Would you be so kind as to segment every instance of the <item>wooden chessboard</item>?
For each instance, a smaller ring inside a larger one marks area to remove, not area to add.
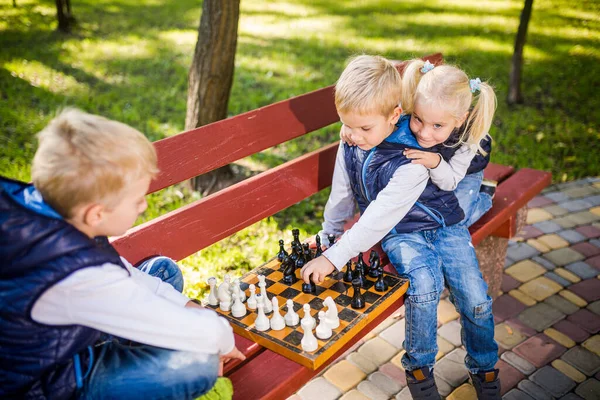
[[[337,306],[340,326],[333,330],[333,335],[327,340],[318,339],[318,348],[313,352],[304,352],[299,344],[303,336],[303,331],[299,324],[294,327],[286,327],[279,331],[268,330],[261,332],[254,329],[254,322],[257,316],[256,310],[247,310],[247,314],[239,318],[233,317],[230,312],[223,312],[216,306],[209,306],[225,317],[231,322],[234,332],[294,361],[315,370],[331,357],[365,326],[397,300],[404,295],[408,287],[408,281],[384,272],[388,290],[384,292],[377,292],[374,287],[375,279],[367,276],[367,288],[362,290],[366,305],[363,309],[355,310],[350,307],[353,290],[351,284],[344,282],[342,271],[326,279],[317,289],[315,294],[302,293],[302,280],[297,269],[298,282],[290,286],[282,282],[284,275],[276,258],[242,276],[240,286],[249,296],[248,285],[255,284],[257,295],[259,292],[257,275],[261,274],[266,276],[266,289],[270,299],[274,296],[278,297],[280,312],[283,317],[287,311],[286,300],[293,299],[295,309],[301,319],[304,315],[303,306],[307,302],[311,307],[311,315],[318,319],[318,311],[324,308],[323,302],[327,296],[331,296]],[[266,316],[272,317],[272,312]]]

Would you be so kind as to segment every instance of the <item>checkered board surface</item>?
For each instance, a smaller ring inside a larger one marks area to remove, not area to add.
[[[235,332],[275,352],[312,369],[316,369],[330,358],[366,325],[404,295],[408,287],[408,281],[384,272],[388,288],[387,292],[377,292],[374,287],[375,279],[368,277],[367,288],[361,290],[365,299],[366,307],[360,310],[353,310],[350,304],[353,293],[352,285],[343,281],[343,271],[326,279],[321,285],[317,285],[315,294],[302,293],[302,281],[297,270],[298,281],[291,286],[283,283],[283,273],[276,258],[264,265],[253,270],[242,277],[240,287],[249,296],[248,286],[253,283],[256,287],[256,294],[260,293],[257,274],[265,275],[266,289],[270,299],[274,296],[278,297],[280,312],[283,317],[287,311],[286,300],[293,299],[294,309],[299,315],[300,319],[304,316],[303,305],[307,302],[311,307],[311,314],[318,320],[318,311],[327,308],[322,304],[329,295],[337,305],[340,325],[329,339],[324,340],[318,339],[318,349],[309,353],[302,350],[300,343],[303,336],[303,331],[299,324],[294,327],[286,327],[279,331],[269,330],[261,332],[254,329],[254,322],[257,316],[257,310],[247,310],[247,314],[239,318],[233,317],[230,312],[223,312],[216,306],[210,306],[229,320]],[[270,319],[273,314],[269,312],[266,316]]]

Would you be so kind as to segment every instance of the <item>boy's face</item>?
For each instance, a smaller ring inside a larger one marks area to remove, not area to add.
[[[385,140],[394,130],[394,127],[399,118],[401,111],[397,106],[391,116],[387,117],[378,113],[365,114],[361,114],[353,112],[337,112],[343,125],[342,128],[347,136],[362,150],[369,150],[375,147]]]
[[[454,129],[460,127],[466,118],[467,113],[462,120],[458,120],[447,111],[438,106],[430,104],[422,104],[416,103],[413,112],[410,123],[410,129],[416,137],[418,144],[424,148],[429,148],[446,141],[449,137]]]
[[[104,208],[102,212],[102,219],[96,228],[96,235],[109,236],[121,236],[132,226],[139,215],[146,210],[147,206],[145,195],[147,193],[151,180],[149,176],[136,181],[124,189],[124,193],[122,199],[115,207],[110,208]]]

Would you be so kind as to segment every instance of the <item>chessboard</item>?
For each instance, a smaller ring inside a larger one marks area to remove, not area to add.
[[[293,327],[286,326],[283,330],[275,331],[270,329],[261,332],[254,328],[254,322],[257,316],[257,310],[251,310],[247,308],[245,316],[237,318],[232,316],[230,311],[224,312],[217,306],[206,306],[214,309],[230,321],[234,332],[259,344],[283,356],[314,370],[327,361],[364,327],[396,301],[403,296],[408,288],[408,281],[384,272],[384,279],[388,286],[387,292],[377,292],[374,287],[376,279],[366,276],[367,280],[365,287],[362,291],[365,301],[365,308],[354,310],[350,305],[353,293],[352,285],[343,281],[343,272],[335,273],[326,278],[322,284],[316,286],[316,292],[309,294],[302,292],[302,281],[300,277],[300,270],[295,271],[299,281],[291,285],[283,283],[283,275],[278,259],[274,259],[244,275],[240,280],[240,288],[247,293],[250,284],[258,285],[258,275],[264,275],[269,299],[277,296],[281,315],[287,312],[286,300],[293,299],[294,309],[301,319],[304,315],[303,305],[307,303],[311,306],[311,315],[318,320],[317,312],[327,307],[322,303],[329,296],[333,299],[337,307],[340,326],[333,330],[333,335],[327,340],[318,339],[318,348],[313,352],[305,352],[300,345],[303,334],[300,324]],[[272,312],[266,316],[272,317]]]

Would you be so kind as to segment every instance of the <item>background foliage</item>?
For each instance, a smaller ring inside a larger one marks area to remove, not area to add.
[[[360,0],[306,0],[282,1],[254,0],[242,1],[235,76],[228,114],[234,115],[334,83],[348,56],[359,53],[380,54],[397,60],[442,51],[447,62],[458,64],[470,74],[491,82],[497,89],[499,106],[491,133],[495,140],[493,162],[553,171],[555,182],[599,175],[600,68],[600,3],[596,1],[535,0],[524,56],[523,93],[527,103],[510,109],[506,104],[509,64],[523,0]],[[55,3],[49,0],[18,0],[16,9],[7,0],[0,5],[0,173],[23,181],[31,178],[29,165],[35,150],[35,135],[61,107],[74,106],[128,123],[155,140],[179,133],[184,127],[187,87],[187,74],[197,36],[201,4],[193,0],[76,0],[72,10],[79,23],[70,36],[56,33]],[[233,270],[235,275],[256,266],[275,253],[279,237],[291,240],[290,227],[300,227],[303,236],[318,232],[327,195],[326,190],[181,262],[187,276],[189,295],[199,295],[204,289],[207,276]],[[271,167],[335,140],[340,126],[334,125],[240,161],[238,171],[249,174]],[[150,219],[199,198],[181,184],[150,196],[150,208],[137,222]]]

